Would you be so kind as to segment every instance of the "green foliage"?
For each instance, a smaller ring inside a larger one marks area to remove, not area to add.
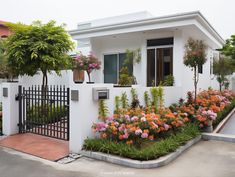
[[[6,39],[4,39],[0,38],[0,78],[12,79],[11,80],[17,75],[11,70],[11,69],[8,65],[6,54]]]
[[[117,114],[120,112],[120,97],[119,96],[115,96],[115,108],[114,113],[118,113]]]
[[[184,65],[189,67],[193,70],[194,74],[193,78],[194,82],[195,99],[195,103],[196,103],[197,87],[199,79],[198,68],[198,67],[202,65],[206,62],[207,58],[206,57],[206,53],[207,45],[201,40],[195,40],[191,38],[189,38],[185,46],[184,61]]]
[[[155,112],[158,112],[159,104],[159,97],[158,88],[156,87],[154,87],[150,89],[152,97],[152,101],[153,99],[152,104],[155,108]]]
[[[133,84],[133,76],[129,75],[128,69],[129,68],[125,66],[121,68],[119,76],[119,80],[118,84],[122,86],[129,86]]]
[[[158,112],[159,108],[163,108],[164,106],[164,90],[162,86],[160,85],[161,86],[151,88],[150,90],[152,98],[152,105],[154,106],[156,114]]]
[[[162,86],[160,86],[162,85],[158,86],[158,90],[159,98],[160,108],[163,108],[164,106],[164,97],[163,99],[164,95],[164,90]]]
[[[151,105],[151,101],[148,91],[145,91],[144,94],[144,98],[146,107],[150,107]]]
[[[224,88],[228,82],[229,84],[227,77],[225,76],[231,75],[233,73],[234,69],[234,67],[232,63],[232,60],[223,56],[220,56],[220,58],[218,60],[214,59],[213,66],[213,72],[216,76],[220,86],[220,90],[221,92],[223,86]]]
[[[133,88],[131,90],[132,99],[131,106],[132,108],[136,108],[140,106],[140,102],[138,97],[137,90]]]
[[[44,124],[53,123],[57,121],[62,120],[60,119],[67,116],[67,111],[65,107],[66,106],[60,106],[54,105],[48,106],[50,105],[45,105],[43,106],[34,106],[29,109],[26,114],[27,116],[27,118],[31,124],[40,124],[38,125]]]
[[[98,102],[99,106],[98,110],[99,108],[99,119],[103,120],[104,122],[105,118],[107,118],[109,112],[108,109],[107,105],[105,101],[106,100],[99,100]]]
[[[221,51],[222,53],[223,54],[229,57],[231,57],[231,59],[235,60],[235,35],[232,35],[230,39],[226,40],[226,43],[223,47]]]
[[[164,86],[173,86],[174,84],[174,76],[172,75],[168,75],[164,78],[163,85]]]
[[[122,108],[125,109],[127,109],[129,107],[128,102],[128,100],[126,92],[123,92],[121,95]]]
[[[140,63],[141,59],[141,50],[139,47],[138,49],[132,50],[126,49],[125,54],[126,52],[126,56],[124,64],[127,65],[129,64],[132,65],[136,63],[138,63],[136,64]]]
[[[26,74],[32,76],[36,74],[40,70],[43,74],[43,86],[47,85],[47,73],[53,70],[58,74],[60,74],[61,69],[66,69],[71,67],[72,59],[67,53],[73,49],[74,45],[70,38],[69,34],[65,30],[63,25],[57,27],[55,21],[51,21],[47,24],[43,24],[39,21],[38,21],[28,26],[21,24],[7,24],[13,33],[7,40],[6,47],[6,52],[8,60],[8,64],[10,68],[18,74],[22,75]]]
[[[92,151],[96,151],[111,154],[129,158],[139,160],[150,160],[155,159],[168,154],[175,151],[179,146],[183,145],[188,141],[194,138],[199,135],[200,135],[200,131],[199,130],[198,125],[192,124],[188,124],[182,128],[181,131],[177,132],[175,135],[173,134],[166,138],[158,141],[149,141],[145,143],[146,144],[138,147],[137,147],[133,145],[129,145],[119,142],[112,141],[107,139],[86,139],[84,143],[83,149]]]

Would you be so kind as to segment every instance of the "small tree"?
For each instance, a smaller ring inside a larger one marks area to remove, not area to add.
[[[99,70],[101,65],[101,63],[98,59],[98,58],[94,56],[92,52],[90,52],[90,54],[86,56],[81,53],[76,56],[75,61],[74,68],[83,71],[81,70],[86,71],[87,74],[89,79],[89,82],[91,82],[91,78],[90,75],[93,70]]]
[[[61,70],[71,66],[71,57],[67,53],[73,49],[73,43],[70,39],[70,37],[64,28],[64,25],[56,26],[56,21],[51,21],[47,24],[43,24],[39,21],[32,23],[32,25],[27,26],[22,24],[7,24],[13,33],[7,40],[6,49],[8,61],[10,68],[20,75],[24,75],[24,74],[32,76],[36,74],[39,70],[43,73],[42,88],[46,88],[48,82],[47,75],[48,72],[54,71],[59,75]]]
[[[195,40],[191,38],[189,38],[185,46],[184,63],[184,64],[192,69],[194,73],[194,78],[193,76],[194,84],[194,92],[195,94],[194,99],[196,104],[197,89],[197,85],[199,80],[198,67],[202,65],[206,62],[206,53],[207,45],[201,40]]]
[[[222,89],[222,87],[225,87],[227,82],[228,81],[227,76],[232,74],[234,70],[234,67],[233,67],[231,59],[227,58],[224,56],[219,56],[221,57],[217,60],[214,59],[213,66],[213,73],[216,75],[217,79],[218,83],[219,81],[220,92]]]
[[[231,57],[231,59],[235,60],[235,35],[232,35],[230,39],[226,40],[226,43],[223,47],[221,51],[222,53],[223,54],[227,56]]]

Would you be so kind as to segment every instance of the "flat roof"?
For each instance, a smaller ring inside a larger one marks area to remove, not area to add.
[[[202,26],[206,28],[207,31],[213,35],[213,36],[219,43],[224,44],[225,42],[224,40],[219,34],[207,20],[200,12],[201,11],[195,11],[191,12],[181,13],[170,15],[156,17],[152,17],[144,19],[129,21],[118,23],[109,24],[105,25],[97,26],[92,27],[92,26],[82,29],[69,30],[69,34],[72,36],[81,36],[79,35],[85,36],[89,36],[89,34],[92,34],[97,33],[97,37],[99,36],[97,32],[104,32],[113,30],[126,29],[135,27],[139,27],[147,25],[156,24],[160,24],[168,22],[180,22],[185,20],[196,19]],[[116,34],[114,30],[112,34]],[[134,32],[130,30],[129,32]]]

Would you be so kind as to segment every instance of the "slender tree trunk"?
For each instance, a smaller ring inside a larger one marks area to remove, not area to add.
[[[194,102],[196,106],[196,100],[197,102],[196,98],[197,100],[196,96],[197,98],[197,67],[194,67]]]
[[[47,117],[48,113],[47,106],[46,97],[47,99],[47,83],[48,85],[47,71],[44,71],[42,72],[43,74],[42,86],[41,93],[41,107],[42,115],[43,117]],[[43,119],[42,120],[43,122]]]

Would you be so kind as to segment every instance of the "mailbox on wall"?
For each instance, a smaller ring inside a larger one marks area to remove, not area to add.
[[[93,88],[93,100],[97,101],[100,100],[109,99],[109,89],[108,89],[104,87],[95,87],[97,88]]]

